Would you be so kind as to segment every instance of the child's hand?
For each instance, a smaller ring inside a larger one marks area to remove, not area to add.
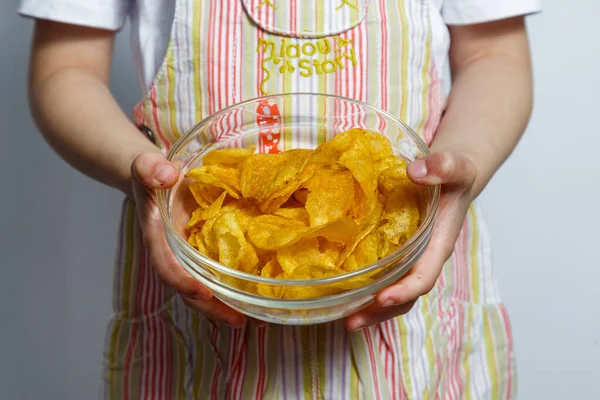
[[[406,313],[411,309],[419,297],[428,293],[432,290],[441,272],[443,265],[451,256],[470,204],[473,200],[471,190],[477,174],[477,170],[473,162],[460,154],[451,152],[438,152],[412,163],[408,167],[408,175],[415,183],[428,186],[442,184],[442,191],[438,215],[430,242],[424,253],[408,274],[395,284],[385,289],[378,294],[375,303],[363,310],[347,318],[346,325],[349,330],[355,330],[382,322]]]
[[[145,243],[149,250],[151,261],[159,278],[166,284],[174,288],[181,296],[188,306],[194,308],[211,317],[222,321],[233,327],[242,326],[246,321],[246,317],[240,313],[228,307],[217,299],[212,297],[212,293],[203,285],[187,273],[176,259],[168,245],[157,204],[154,189],[171,187],[178,181],[179,171],[159,153],[145,153],[136,157],[132,165],[133,186],[132,190]]]

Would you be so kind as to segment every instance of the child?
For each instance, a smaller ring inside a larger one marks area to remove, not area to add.
[[[514,397],[516,389],[513,345],[509,321],[492,276],[488,239],[479,211],[472,203],[516,145],[529,119],[532,97],[530,62],[524,16],[540,10],[537,0],[121,0],[21,0],[20,13],[36,18],[31,61],[30,96],[33,115],[44,136],[63,158],[84,173],[125,193],[114,287],[114,314],[106,339],[103,396],[113,399],[277,399],[502,399]],[[322,92],[359,99],[389,111],[408,124],[431,145],[433,154],[409,165],[409,178],[421,185],[441,184],[443,194],[434,233],[426,252],[406,277],[379,293],[374,304],[342,321],[310,327],[260,326],[222,304],[181,268],[168,248],[156,206],[154,188],[173,186],[179,174],[164,158],[165,151],[192,125],[222,108],[250,98],[285,92]],[[108,84],[114,36],[126,17],[131,17],[135,60],[146,94],[134,110],[135,125],[131,123],[110,94]],[[445,96],[443,73],[449,64],[453,89]]]

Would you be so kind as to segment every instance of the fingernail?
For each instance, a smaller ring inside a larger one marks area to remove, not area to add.
[[[418,160],[416,161],[411,163],[408,167],[409,173],[415,178],[423,178],[427,176],[427,169],[426,162],[423,160]]]
[[[383,307],[390,307],[396,305],[396,303],[393,299],[389,298],[387,299],[385,299],[382,304]]]
[[[175,169],[171,166],[167,164],[164,164],[159,167],[156,173],[156,178],[158,181],[162,183],[166,183],[170,181],[176,173]]]

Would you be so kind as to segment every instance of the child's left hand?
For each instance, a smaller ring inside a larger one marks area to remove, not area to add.
[[[410,164],[407,171],[409,176],[415,183],[428,186],[442,184],[442,190],[438,214],[433,233],[427,248],[421,257],[408,273],[397,282],[379,293],[374,304],[346,319],[346,327],[353,331],[382,322],[406,313],[413,307],[418,298],[430,292],[435,285],[444,264],[452,255],[457,238],[462,228],[467,211],[473,199],[472,188],[477,176],[476,166],[471,160],[456,152],[437,152]]]

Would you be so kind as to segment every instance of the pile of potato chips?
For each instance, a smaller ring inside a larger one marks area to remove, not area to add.
[[[369,130],[353,129],[337,136],[314,150],[296,149],[276,154],[255,154],[255,147],[218,149],[207,153],[202,159],[202,166],[189,171],[185,176],[191,179],[190,190],[199,206],[193,213],[186,228],[189,233],[188,242],[203,254],[228,267],[265,277],[281,279],[312,279],[332,276],[366,267],[395,251],[414,234],[420,223],[418,188],[406,176],[406,161],[394,155],[388,139],[383,135]],[[324,286],[296,287],[259,284],[244,289],[264,296],[278,298],[307,298],[328,295],[368,284],[371,278],[367,275]]]

